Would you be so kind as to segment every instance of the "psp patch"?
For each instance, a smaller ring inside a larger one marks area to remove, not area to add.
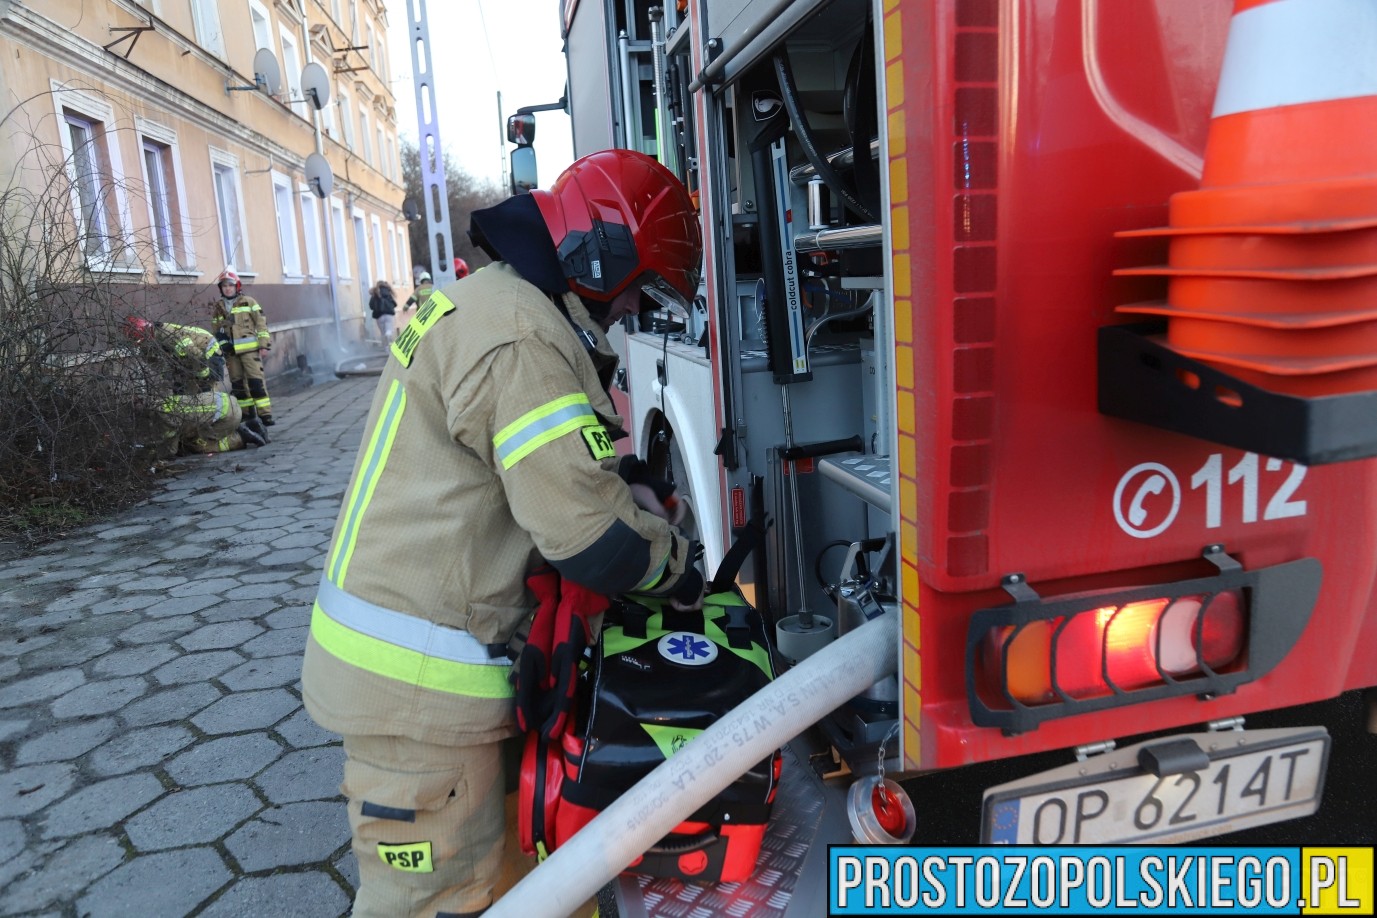
[[[593,458],[600,461],[616,455],[612,440],[603,426],[598,425],[581,428],[581,432],[587,446]]]
[[[433,872],[432,851],[432,842],[426,841],[413,843],[394,844],[378,843],[377,848],[381,860],[390,867],[407,872],[426,873]]]

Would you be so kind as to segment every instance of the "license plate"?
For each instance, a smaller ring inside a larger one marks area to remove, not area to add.
[[[981,843],[1027,845],[1169,843],[1201,839],[1259,825],[1310,815],[1318,808],[1326,770],[1330,737],[1322,726],[1268,730],[1226,731],[1170,737],[1166,740],[1192,739],[1209,760],[1203,767],[1159,777],[1139,765],[1139,750],[1164,742],[1159,738],[986,790],[984,797]]]

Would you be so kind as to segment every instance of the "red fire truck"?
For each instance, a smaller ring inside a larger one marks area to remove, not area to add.
[[[879,614],[900,616],[896,674],[819,722],[825,747],[857,773],[873,773],[880,748],[891,772],[915,773],[1074,748],[1084,761],[988,791],[980,836],[985,843],[1104,843],[1195,839],[1314,812],[1330,742],[1324,729],[1242,730],[1242,717],[1377,685],[1377,418],[1372,322],[1377,314],[1377,90],[1374,6],[1342,0],[685,0],[563,0],[575,153],[620,145],[656,155],[683,179],[701,208],[705,247],[702,293],[692,315],[644,314],[615,336],[624,356],[621,401],[638,451],[682,490],[711,570],[740,532],[766,517],[774,523],[741,579],[776,631],[781,656],[798,661]],[[1180,736],[1114,751],[1114,740],[1171,731]]]

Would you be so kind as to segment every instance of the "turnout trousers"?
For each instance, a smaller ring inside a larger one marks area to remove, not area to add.
[[[348,814],[361,881],[352,913],[356,918],[462,918],[481,914],[491,903],[502,870],[505,824],[503,764],[500,742],[460,747],[432,745],[401,736],[344,736],[346,758],[342,791],[348,799]]]
[[[250,418],[256,415],[269,420],[272,416],[271,403],[266,387],[266,381],[261,358],[255,350],[226,357],[226,365],[233,393],[239,402],[244,418]]]

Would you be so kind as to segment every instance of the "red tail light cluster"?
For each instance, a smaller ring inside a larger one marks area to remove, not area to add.
[[[1238,590],[1209,596],[1164,597],[1093,608],[1073,615],[990,629],[985,640],[981,661],[986,684],[1002,670],[1008,693],[1021,704],[1038,705],[1068,699],[1087,699],[1132,691],[1209,671],[1222,672],[1241,656],[1246,634],[1246,599]]]
[[[1016,602],[975,612],[968,627],[967,652],[968,693],[973,722],[1020,733],[1052,718],[1192,693],[1205,698],[1227,693],[1267,672],[1287,654],[1304,628],[1319,592],[1320,564],[1310,558],[1248,573],[1220,550],[1205,553],[1220,569],[1219,576],[1148,587],[1042,599],[1015,574],[1004,582]]]

